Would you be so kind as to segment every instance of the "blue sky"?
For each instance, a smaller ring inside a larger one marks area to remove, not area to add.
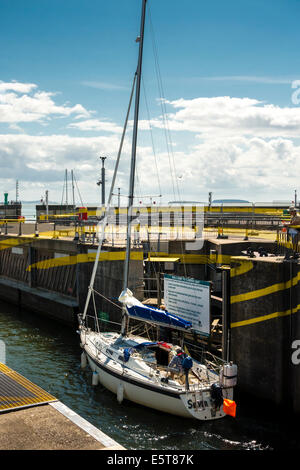
[[[146,22],[138,158],[137,192],[139,196],[163,194],[161,201],[179,199],[205,201],[210,190],[215,198],[236,198],[256,201],[289,200],[298,187],[300,112],[296,92],[300,85],[299,49],[300,35],[298,26],[300,2],[295,0],[210,1],[149,0]],[[100,174],[99,155],[107,155],[107,185],[109,185],[128,103],[133,76],[136,67],[138,46],[134,39],[139,33],[141,0],[118,0],[114,1],[68,0],[0,0],[0,142],[1,186],[14,197],[15,180],[19,179],[21,199],[39,199],[47,188],[51,199],[60,201],[65,169],[74,170],[83,199],[87,204],[96,201],[100,196],[96,182]],[[117,184],[125,196],[131,143],[129,129]],[[153,40],[156,45],[164,94],[160,96],[154,59]],[[165,98],[163,109],[159,98]],[[161,115],[164,108],[168,115]]]

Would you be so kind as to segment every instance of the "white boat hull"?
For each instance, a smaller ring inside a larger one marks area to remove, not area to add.
[[[192,417],[199,420],[209,420],[216,419],[226,416],[221,405],[217,410],[212,402],[209,389],[185,391],[183,388],[177,389],[161,382],[160,378],[154,376],[150,377],[145,375],[139,374],[124,366],[102,352],[101,353],[87,343],[82,342],[82,346],[87,356],[88,363],[92,371],[98,374],[99,382],[107,389],[116,394],[119,402],[121,402],[125,399],[140,405],[177,416],[188,418]],[[224,390],[224,398],[232,398],[233,392],[232,388]],[[86,335],[83,340],[86,341]]]

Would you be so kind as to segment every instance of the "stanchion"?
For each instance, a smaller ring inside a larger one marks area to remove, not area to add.
[[[35,237],[39,237],[38,225],[39,224],[35,223]]]

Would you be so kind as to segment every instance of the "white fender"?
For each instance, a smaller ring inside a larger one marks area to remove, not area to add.
[[[94,370],[92,377],[92,384],[93,386],[97,386],[99,381],[99,377],[97,372],[95,371]]]
[[[119,404],[121,404],[123,400],[124,396],[124,386],[122,382],[119,382],[117,392],[117,400]]]
[[[81,357],[81,368],[84,369],[87,365],[87,358],[85,352],[82,352]]]

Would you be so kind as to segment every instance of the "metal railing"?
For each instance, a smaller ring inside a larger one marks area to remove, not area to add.
[[[300,253],[300,232],[296,229],[291,230],[292,226],[282,230],[277,230],[277,236],[276,240],[278,249],[278,255],[284,255],[289,258],[290,256],[298,258]]]

